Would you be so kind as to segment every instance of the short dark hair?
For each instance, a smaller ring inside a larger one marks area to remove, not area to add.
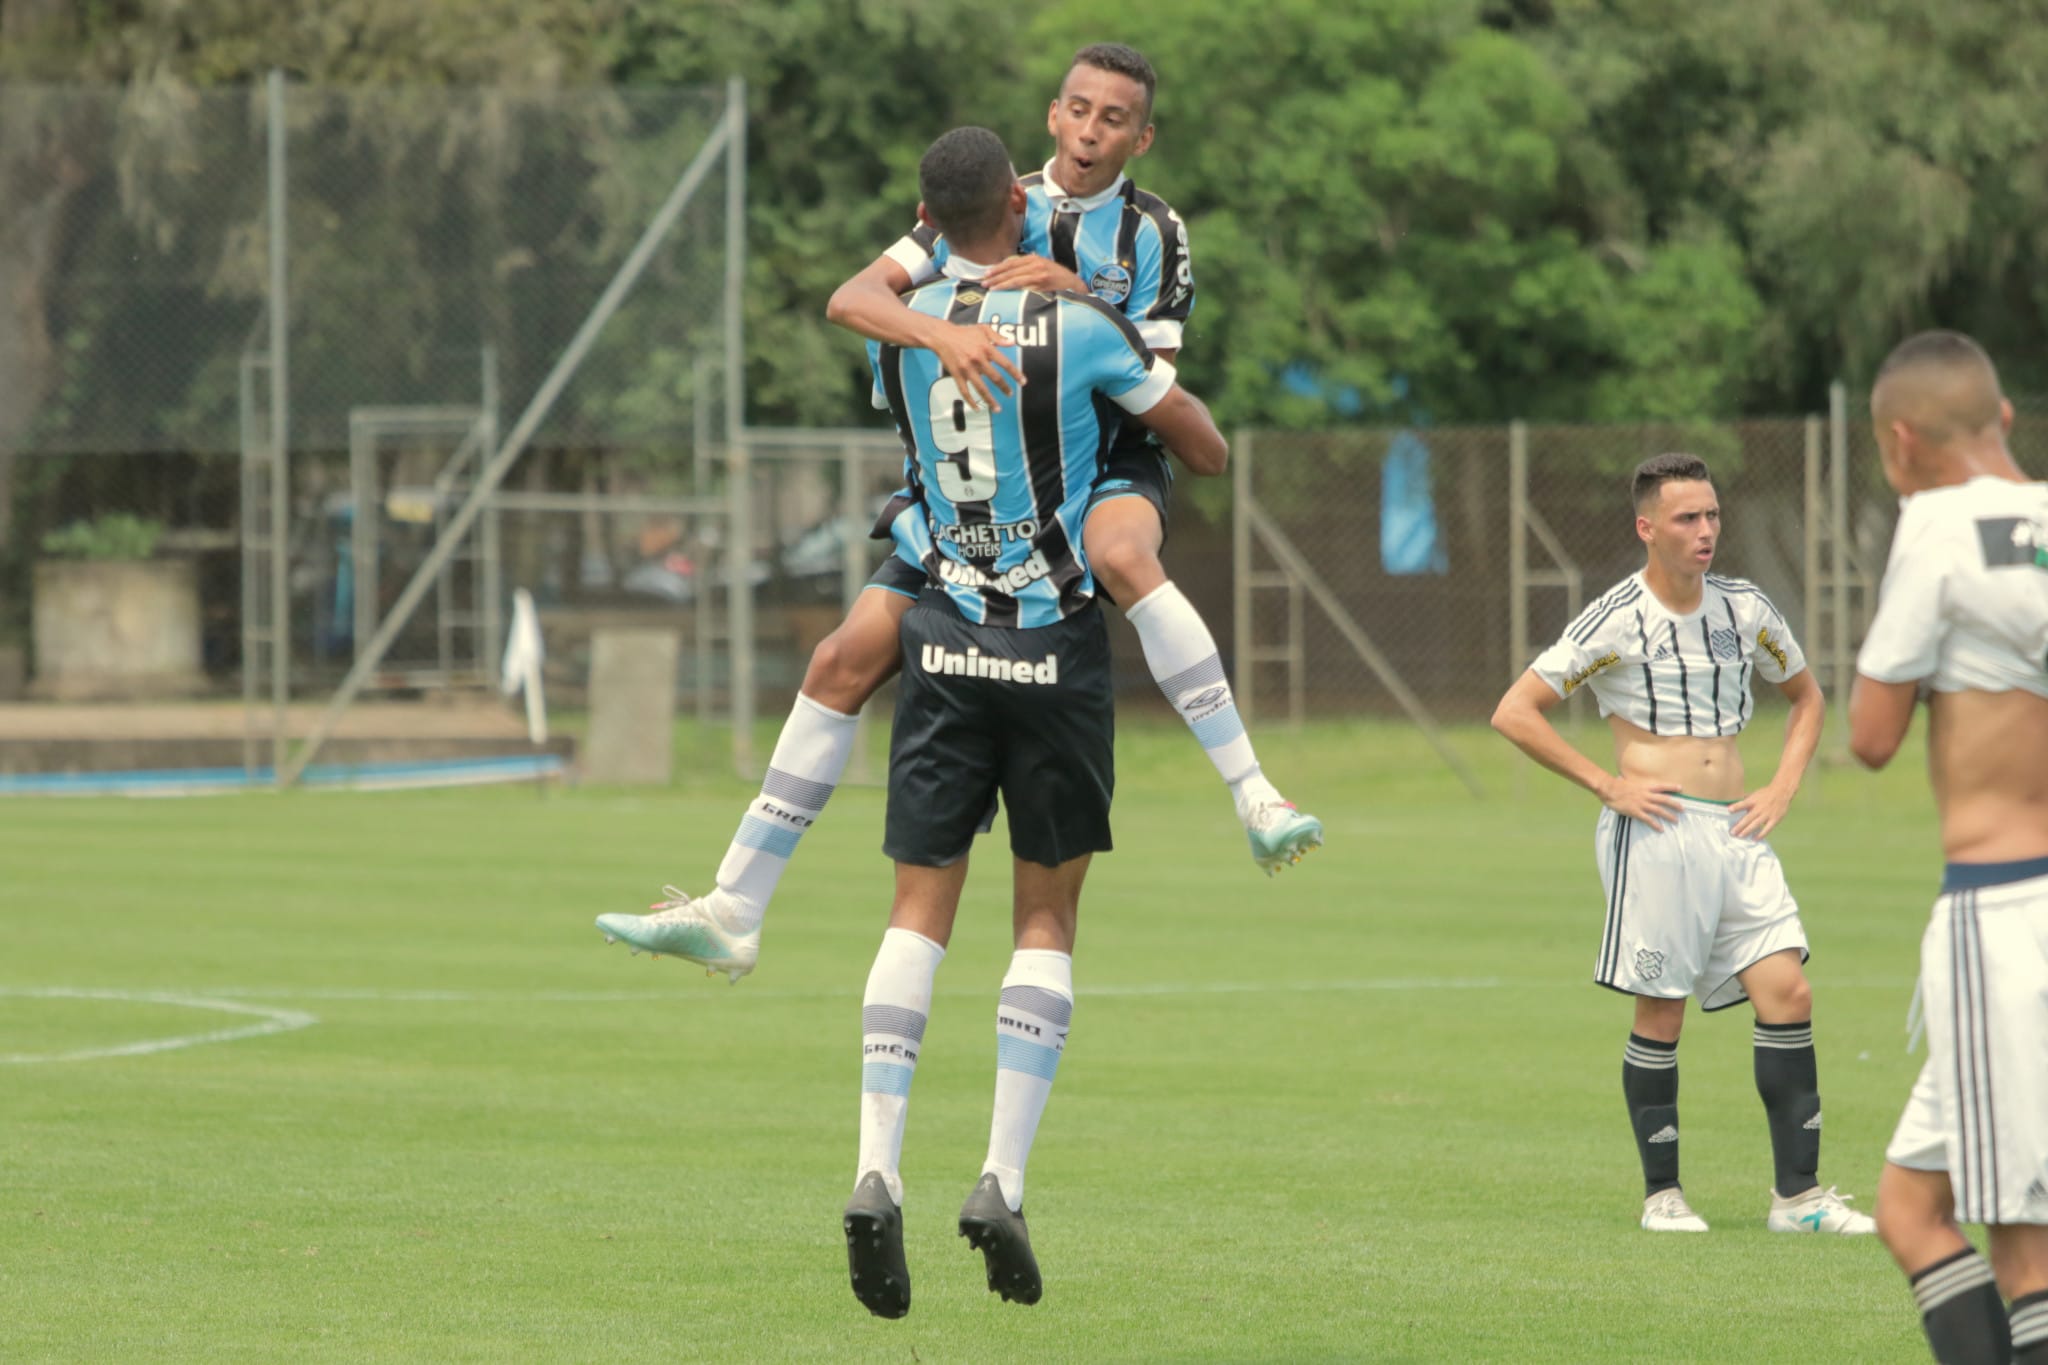
[[[1132,79],[1143,86],[1145,93],[1143,120],[1149,122],[1156,93],[1157,79],[1155,70],[1144,56],[1134,48],[1119,43],[1099,43],[1086,46],[1076,52],[1068,68],[1068,75],[1076,67],[1085,65]]]
[[[967,125],[942,134],[925,152],[919,164],[920,193],[927,215],[942,234],[970,239],[991,233],[1000,224],[1007,194],[1016,179],[1013,163],[1001,139],[989,129]]]
[[[1903,419],[1916,429],[1923,440],[1937,447],[1981,431],[2001,421],[2004,401],[1996,367],[1982,347],[1966,334],[1948,330],[1929,330],[1916,334],[1898,345],[1882,364],[1871,389],[1873,414],[1880,424]]]
[[[1894,348],[1880,367],[1877,377],[1881,382],[1887,375],[1902,369],[1928,364],[1962,367],[1980,366],[1996,371],[1988,354],[1974,339],[1963,333],[1951,330],[1927,330],[1911,336]]]
[[[1641,462],[1634,471],[1632,478],[1632,502],[1639,511],[1650,501],[1660,495],[1662,484],[1674,481],[1701,481],[1712,484],[1711,474],[1704,460],[1694,455],[1674,452],[1655,455]]]

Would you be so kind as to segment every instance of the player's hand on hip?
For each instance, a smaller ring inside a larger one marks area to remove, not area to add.
[[[1085,293],[1089,292],[1078,275],[1046,257],[1033,254],[1022,254],[1007,258],[991,267],[984,278],[984,284],[990,289],[1026,289],[1052,292],[1071,290]]]
[[[952,377],[970,407],[984,408],[990,412],[1001,411],[997,395],[1010,396],[1024,381],[1021,369],[1002,349],[1002,338],[986,324],[948,324],[932,349],[947,374]]]
[[[1604,805],[1621,815],[1638,820],[1655,830],[1661,831],[1667,823],[1675,821],[1682,809],[1676,795],[1680,789],[1677,785],[1620,775],[1612,779],[1600,794]]]
[[[1766,839],[1788,812],[1794,792],[1782,791],[1773,785],[1759,789],[1731,804],[1730,811],[1740,813],[1741,817],[1730,829],[1736,837]]]

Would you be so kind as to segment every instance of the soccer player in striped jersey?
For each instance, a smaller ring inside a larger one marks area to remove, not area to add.
[[[2013,415],[1990,359],[1968,336],[1930,331],[1902,342],[1881,368],[1870,402],[1884,473],[1903,501],[1875,618],[1860,651],[1850,709],[1851,751],[1873,769],[1894,757],[1922,695],[1929,707],[1928,759],[1947,867],[1921,947],[1920,988],[1929,1054],[1886,1153],[1877,1206],[1878,1231],[1910,1282],[1934,1356],[1945,1363],[2048,1362],[2048,483],[2028,481],[2006,446]],[[1989,1267],[1961,1232],[1959,1221],[1989,1226]]]
[[[1012,347],[1029,383],[1000,414],[971,408],[932,352],[871,342],[873,377],[904,439],[917,496],[902,512],[904,533],[921,548],[928,584],[902,620],[903,680],[893,724],[884,851],[896,862],[895,902],[863,996],[863,1071],[856,1187],[843,1216],[853,1292],[877,1316],[902,1317],[911,1301],[903,1244],[900,1160],[906,1109],[938,965],[953,928],[973,840],[1000,800],[1007,809],[1013,865],[1013,957],[996,1008],[998,1059],[990,1142],[981,1175],[959,1214],[958,1229],[984,1256],[989,1288],[1011,1302],[1037,1303],[1043,1290],[1022,1210],[1026,1161],[1072,1024],[1074,926],[1091,856],[1110,848],[1113,712],[1107,636],[1078,534],[1101,456],[1125,413],[1142,416],[1198,472],[1221,473],[1228,450],[1208,415],[1116,310],[1086,295],[989,286],[990,267],[1014,252],[1027,201],[1000,139],[983,128],[961,128],[935,141],[919,166],[926,213],[951,236],[955,250],[941,277],[910,296],[919,313],[987,326]]]
[[[1788,810],[1819,739],[1825,702],[1783,617],[1754,584],[1709,572],[1721,529],[1718,499],[1704,461],[1669,453],[1642,462],[1632,478],[1636,531],[1647,550],[1645,567],[1590,605],[1506,692],[1493,717],[1493,727],[1535,760],[1601,799],[1595,849],[1608,904],[1594,982],[1634,997],[1634,1024],[1624,1053],[1623,1088],[1646,1183],[1641,1226],[1650,1231],[1707,1231],[1680,1189],[1677,1048],[1689,994],[1708,1012],[1750,1001],[1755,1012],[1754,1075],[1767,1118],[1775,1169],[1767,1227],[1782,1232],[1869,1233],[1875,1225],[1817,1179],[1821,1120],[1803,926],[1777,857],[1765,840]],[[1736,739],[1752,718],[1752,679],[1775,684],[1790,702],[1787,734],[1775,777],[1762,787],[1748,787]],[[1613,734],[1618,772],[1610,773],[1566,741],[1545,714],[1582,686],[1590,686]]]
[[[1122,170],[1152,143],[1151,107],[1157,79],[1144,57],[1127,47],[1104,43],[1077,52],[1047,118],[1057,151],[1044,170],[1024,178],[1027,202],[1023,250],[991,268],[989,287],[1091,291],[1129,318],[1154,353],[1171,362],[1194,297],[1184,226],[1165,202],[1132,186]],[[729,844],[710,893],[695,899],[671,886],[647,915],[601,915],[599,929],[642,950],[679,955],[737,979],[755,966],[766,909],[801,839],[819,818],[847,763],[860,707],[899,668],[899,624],[925,582],[921,548],[898,544],[838,627],[817,646],[756,796]],[[1080,532],[1093,573],[1137,629],[1147,666],[1229,787],[1255,863],[1271,875],[1322,842],[1322,822],[1289,804],[1261,771],[1208,627],[1159,564],[1172,475],[1137,423],[1127,423],[1103,462]],[[959,386],[966,407],[993,412],[1025,377],[998,334],[985,325],[925,315],[907,307],[898,295],[941,270],[950,246],[928,222],[920,226],[835,292],[827,316],[875,341],[930,350]],[[897,502],[883,522],[906,527]]]

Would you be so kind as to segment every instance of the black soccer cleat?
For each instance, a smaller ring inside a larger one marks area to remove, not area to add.
[[[959,1231],[975,1250],[983,1252],[990,1291],[998,1293],[1003,1300],[1028,1305],[1037,1303],[1042,1296],[1042,1281],[1030,1244],[1027,1224],[1021,1209],[1013,1212],[1008,1207],[995,1174],[984,1173],[964,1204],[959,1215]]]
[[[891,1319],[903,1318],[910,1308],[910,1283],[904,1249],[901,1212],[879,1171],[870,1171],[861,1178],[842,1215],[852,1288],[857,1298],[875,1315]]]

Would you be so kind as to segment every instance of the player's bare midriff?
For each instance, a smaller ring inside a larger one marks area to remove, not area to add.
[[[1934,694],[1930,699],[1929,770],[1940,818],[1945,858],[1958,862],[1999,862],[2048,857],[2048,699],[2020,690],[1994,693],[1974,691]]]
[[[1659,736],[1636,726],[1616,715],[1606,717],[1615,742],[1617,768],[1623,776],[1676,785],[1681,794],[1713,801],[1733,801],[1745,795],[1743,763],[1734,737]]]

